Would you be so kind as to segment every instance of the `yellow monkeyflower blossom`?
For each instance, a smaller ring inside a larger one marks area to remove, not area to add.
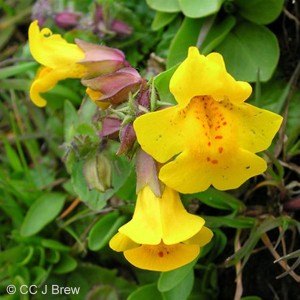
[[[255,154],[268,148],[273,138],[281,125],[282,117],[274,113],[256,107],[244,102],[250,95],[252,91],[251,87],[248,83],[235,80],[226,70],[222,56],[217,53],[212,53],[206,56],[201,55],[196,47],[190,47],[188,56],[178,68],[173,75],[170,82],[170,90],[177,100],[178,105],[158,111],[142,115],[135,120],[134,125],[138,140],[143,150],[159,162],[164,164],[160,170],[159,177],[165,184],[183,193],[192,193],[205,190],[211,185],[220,190],[224,190],[237,188],[248,179],[265,171],[267,167],[266,162],[260,157]]]
[[[204,221],[201,217],[190,214],[186,211],[181,202],[178,192],[166,186],[160,199],[156,196],[147,184],[138,194],[135,211],[132,220],[120,228],[118,233],[111,239],[110,246],[113,250],[124,253],[125,258],[132,264],[138,268],[156,271],[168,271],[182,266],[190,262],[198,256],[200,252],[200,247],[208,243],[211,239],[213,235],[212,231],[204,226]]]
[[[34,21],[30,24],[29,31],[29,44],[31,53],[34,59],[43,66],[39,71],[30,88],[30,98],[38,107],[44,107],[47,103],[45,99],[40,96],[40,94],[48,91],[54,87],[59,81],[68,78],[82,78],[86,71],[86,67],[78,63],[81,60],[85,57],[84,52],[75,44],[69,43],[62,38],[59,34],[52,34],[51,30],[47,28],[40,29],[38,25],[38,21]]]

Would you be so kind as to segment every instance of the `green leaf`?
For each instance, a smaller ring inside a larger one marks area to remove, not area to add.
[[[30,236],[37,233],[41,230],[57,216],[61,210],[64,204],[66,197],[66,195],[59,193],[49,193],[44,195],[37,199],[29,209],[25,217],[20,231],[22,236]]]
[[[178,0],[179,2],[180,7],[184,15],[191,18],[200,18],[213,14],[217,13],[219,11],[223,1],[221,0]]]
[[[181,62],[186,58],[188,51],[189,46],[193,46],[197,45],[198,38],[200,31],[205,19],[193,19],[186,17],[183,22],[178,32],[174,38],[171,44],[169,51],[169,55],[168,55],[166,64],[168,69]]]
[[[233,196],[225,192],[217,190],[211,187],[206,190],[206,191],[202,192],[189,196],[186,197],[189,198],[197,198],[203,203],[214,208],[228,210],[237,211],[241,211],[245,209],[245,204]]]
[[[268,24],[272,22],[279,16],[282,11],[284,3],[284,0],[253,0],[249,1],[241,0],[235,0],[234,2],[238,8],[238,13],[244,18],[255,23],[260,24]]]
[[[252,228],[255,223],[255,219],[250,217],[236,216],[229,215],[224,217],[220,216],[204,216],[205,219],[207,223],[206,223],[208,227],[219,227],[228,226],[226,227],[241,229]]]
[[[185,277],[177,286],[172,289],[168,291],[163,293],[163,299],[166,300],[189,299],[188,298],[192,290],[194,282],[194,272],[192,268]]]
[[[279,48],[277,38],[269,29],[264,26],[247,22],[243,22],[237,26],[231,31],[220,45],[215,50],[223,55],[228,72],[237,79],[247,81],[256,82],[258,74],[261,81],[266,81],[270,79],[277,65],[279,58]]]
[[[145,285],[137,289],[132,293],[131,293],[127,299],[128,300],[142,300],[140,299],[147,300],[154,300],[152,299],[159,300],[163,300],[161,293],[159,292],[157,288],[156,283],[151,284]]]
[[[63,251],[67,252],[71,249],[68,246],[64,245],[58,241],[57,240],[47,239],[42,239],[41,241],[41,245],[45,248],[46,248],[63,252]]]
[[[161,101],[166,102],[172,104],[177,104],[177,103],[174,97],[171,93],[169,89],[169,83],[172,76],[176,70],[178,66],[178,65],[175,66],[161,73],[154,78],[154,84],[158,92]]]
[[[158,290],[161,292],[165,292],[169,291],[173,289],[177,286],[186,278],[193,268],[198,258],[197,258],[190,262],[190,263],[179,268],[171,271],[166,272],[162,272],[159,278],[158,283]],[[182,299],[184,298],[180,298],[178,299]]]
[[[76,110],[71,102],[67,100],[67,101],[64,102],[64,138],[65,142],[70,142],[73,137],[75,133],[75,128],[78,122],[78,115]]]
[[[179,0],[163,0],[165,1],[157,0],[146,0],[147,3],[152,9],[164,12],[176,12],[180,11],[180,7],[178,1]]]
[[[12,147],[9,143],[5,138],[2,138],[3,141],[6,154],[8,160],[10,165],[14,171],[19,172],[20,172],[24,171],[21,161],[17,153]]]
[[[15,65],[13,66],[2,68],[0,70],[0,79],[3,79],[9,77],[15,76],[19,74],[21,74],[29,70],[32,70],[36,68],[37,64],[36,62],[27,62],[29,63],[24,63]]]
[[[162,28],[172,22],[174,19],[178,14],[176,13],[169,13],[161,12],[157,11],[154,18],[152,23],[151,25],[151,29],[154,31],[156,31]]]
[[[71,256],[66,254],[62,254],[64,255],[61,255],[61,258],[58,264],[56,264],[54,270],[53,268],[54,273],[59,274],[63,274],[68,273],[74,270],[77,266],[77,261]]]
[[[215,21],[211,28],[207,34],[203,42],[199,47],[201,54],[207,55],[208,54],[214,50],[226,37],[235,25],[236,23],[236,19],[231,15],[230,15],[225,18],[222,18],[222,20],[218,22]]]
[[[123,216],[120,217],[117,211],[116,211],[109,213],[104,216],[94,225],[90,231],[88,238],[88,248],[94,251],[97,251],[101,249],[108,244],[109,241],[112,237],[117,231],[120,226],[125,222],[126,218],[127,217]]]

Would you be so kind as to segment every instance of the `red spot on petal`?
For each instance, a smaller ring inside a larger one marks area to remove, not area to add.
[[[158,251],[158,256],[161,257],[165,256],[164,255],[164,254],[161,250],[159,253]]]
[[[224,127],[226,124],[227,126],[227,122],[223,122]]]
[[[214,137],[216,138],[214,139],[222,139],[224,137],[220,135],[218,135]]]
[[[223,147],[219,147],[218,150],[219,153],[222,153],[223,151]]]
[[[215,159],[210,162],[213,164],[217,164],[218,162],[219,161]]]

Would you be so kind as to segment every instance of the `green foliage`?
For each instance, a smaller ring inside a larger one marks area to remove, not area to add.
[[[291,8],[291,2],[280,0],[225,1],[215,0],[149,0],[87,1],[85,6],[80,0],[52,1],[51,16],[63,10],[72,8],[83,17],[75,29],[58,28],[53,17],[46,19],[46,26],[63,35],[70,41],[79,38],[121,49],[126,55],[126,59],[146,78],[153,77],[152,110],[177,103],[169,89],[169,82],[178,65],[186,56],[189,46],[197,46],[204,56],[215,50],[223,55],[227,69],[236,79],[252,82],[254,93],[249,101],[258,106],[285,115],[285,120],[281,132],[267,152],[262,154],[268,161],[268,169],[265,174],[249,181],[234,191],[218,191],[212,188],[200,193],[182,196],[186,209],[205,218],[205,225],[214,231],[212,242],[202,248],[199,257],[189,264],[175,270],[158,274],[138,269],[128,264],[120,253],[114,253],[108,246],[109,240],[132,215],[136,196],[135,162],[124,156],[115,156],[120,145],[117,134],[112,141],[99,137],[101,115],[96,105],[85,96],[85,89],[78,80],[67,79],[45,94],[48,104],[45,109],[36,108],[29,100],[28,91],[39,65],[31,59],[26,41],[32,6],[36,1],[0,1],[2,16],[0,23],[0,126],[1,130],[0,151],[0,299],[31,299],[29,295],[6,295],[6,285],[36,285],[42,289],[53,284],[80,288],[79,294],[65,295],[57,299],[155,299],[159,300],[196,299],[233,299],[236,282],[235,273],[243,275],[244,300],[278,298],[293,298],[293,290],[299,291],[287,278],[297,272],[299,255],[298,244],[300,225],[298,220],[300,132],[299,117],[299,67],[296,59],[289,61],[282,47],[292,39],[294,49],[298,49],[291,28],[299,29],[296,21],[299,17]],[[262,260],[279,263],[289,259],[296,259],[295,264],[270,270],[269,291],[258,289],[257,296],[247,292],[249,288],[247,263],[251,259],[251,267],[262,251],[268,252]],[[109,27],[114,20],[125,22],[133,31],[128,35],[119,35]],[[96,26],[86,26],[94,20],[97,5],[102,5],[104,20]],[[56,299],[53,295],[37,293],[33,299]],[[285,34],[280,30],[284,8],[285,14]],[[121,114],[129,107],[123,105],[117,112]],[[280,279],[273,284],[276,275]]]

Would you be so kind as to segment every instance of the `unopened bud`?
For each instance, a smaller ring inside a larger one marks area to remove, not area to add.
[[[132,151],[131,151],[136,140],[136,135],[132,123],[128,123],[121,128],[120,133],[120,141],[121,143],[119,148],[116,154],[118,155],[123,154],[128,154],[130,155]]]
[[[125,60],[125,56],[123,52],[115,48],[111,48],[106,46],[90,43],[77,39],[75,41],[78,46],[85,54],[85,58],[78,62],[86,67],[87,71],[83,79],[88,79],[107,74],[114,72],[120,69],[129,65],[127,61]]]
[[[83,171],[84,176],[89,189],[95,189],[101,192],[105,192],[107,189],[111,187],[111,180],[112,176],[111,171],[111,166],[110,162],[106,156],[101,152],[89,158],[84,162]]]
[[[113,20],[111,24],[111,28],[110,29],[115,32],[119,35],[122,36],[126,36],[131,35],[133,31],[131,27],[129,25],[122,21],[118,20]]]
[[[92,98],[93,101],[98,102],[109,102],[113,105],[117,105],[127,100],[128,99],[128,95],[131,91],[133,93],[139,89],[142,79],[138,72],[133,68],[127,67],[110,74],[105,75],[90,79],[83,79],[82,84],[86,86],[95,91],[99,91],[99,98]]]
[[[80,19],[80,13],[70,12],[64,11],[66,12],[60,12],[55,15],[54,19],[56,24],[61,28],[65,29],[69,29],[75,27],[78,23],[79,17]]]
[[[102,137],[108,137],[112,138],[120,136],[119,135],[119,131],[121,127],[121,122],[122,122],[119,118],[111,116],[106,116],[101,119],[102,127],[101,131],[99,132],[99,136]]]

